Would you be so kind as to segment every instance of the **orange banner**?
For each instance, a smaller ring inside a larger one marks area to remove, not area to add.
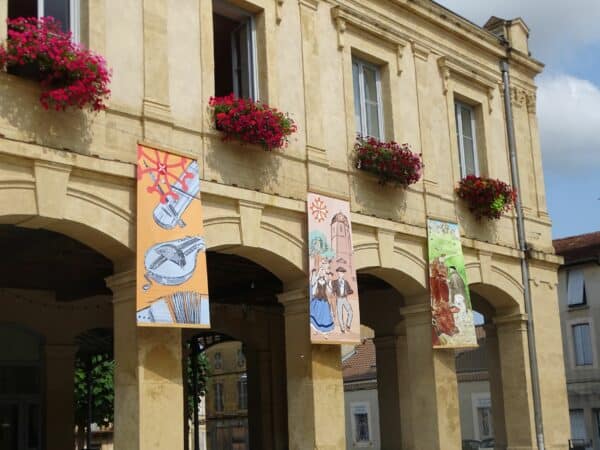
[[[210,324],[207,271],[200,190],[199,168],[198,161],[161,150],[138,145],[137,164],[137,273],[136,281],[137,321],[139,326],[155,326],[209,328]]]

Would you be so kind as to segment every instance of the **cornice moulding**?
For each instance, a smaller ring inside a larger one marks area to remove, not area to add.
[[[485,90],[487,95],[489,112],[492,112],[492,107],[494,95],[498,86],[501,81],[491,76],[486,74],[475,66],[466,61],[457,61],[445,56],[438,59],[438,66],[441,72],[444,85],[443,93],[448,94],[450,86],[450,82],[453,77],[459,77],[477,84]]]

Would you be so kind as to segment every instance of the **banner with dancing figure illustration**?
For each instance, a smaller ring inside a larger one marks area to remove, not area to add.
[[[210,324],[207,271],[200,190],[199,167],[197,160],[138,144],[137,159],[137,270],[136,282],[137,322],[139,326],[183,327],[208,328]]]
[[[458,224],[428,219],[428,251],[432,316],[432,339],[434,348],[468,348],[477,346],[477,341],[473,315]]]
[[[353,263],[352,231],[349,202],[332,198],[318,194],[308,193],[309,271],[309,291],[311,342],[315,344],[354,344],[360,342],[360,323],[357,278]]]

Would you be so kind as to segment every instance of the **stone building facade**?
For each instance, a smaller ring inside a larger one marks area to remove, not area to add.
[[[2,399],[2,413],[19,425],[29,400],[38,406],[31,448],[70,449],[73,427],[72,370],[78,334],[97,327],[113,329],[116,366],[115,449],[120,450],[184,448],[182,343],[187,336],[178,329],[136,328],[134,292],[136,145],[140,142],[197,156],[200,162],[213,329],[245,343],[248,375],[250,447],[257,449],[344,449],[344,397],[339,346],[310,344],[307,290],[306,193],[311,190],[351,201],[355,267],[358,271],[362,322],[375,331],[378,366],[382,448],[459,449],[461,444],[454,352],[432,350],[427,276],[426,217],[460,222],[468,277],[476,306],[486,317],[495,364],[490,367],[494,428],[499,448],[536,448],[525,310],[513,213],[493,223],[476,221],[453,193],[463,173],[473,171],[509,182],[510,176],[499,61],[507,57],[511,68],[511,90],[530,261],[545,440],[547,449],[566,449],[568,423],[556,285],[557,259],[554,255],[545,198],[535,107],[535,77],[544,67],[529,55],[525,23],[495,19],[482,29],[429,0],[93,0],[70,0],[69,21],[81,42],[105,56],[113,72],[109,109],[101,113],[44,111],[38,103],[40,89],[36,82],[0,72],[0,248],[5,249],[0,294],[2,333],[24,336],[16,342],[40,344],[28,353],[6,355],[1,364],[13,375],[25,358],[35,358],[39,383],[20,396],[13,387]],[[231,90],[257,98],[291,114],[299,129],[285,150],[272,152],[221,140],[208,107],[209,97]],[[351,160],[356,131],[411,144],[425,159],[423,180],[407,189],[379,185],[375,178],[357,170]],[[0,0],[0,23],[25,1]],[[244,49],[242,66],[230,71],[233,49]],[[41,4],[49,11],[53,0],[29,3],[34,15]],[[18,435],[20,450],[28,436]]]
[[[583,448],[600,449],[600,378],[599,361],[600,335],[597,330],[597,324],[600,319],[600,268],[598,264],[600,255],[600,232],[593,233],[554,240],[556,252],[564,258],[564,263],[559,270],[559,304],[562,329],[571,429],[571,439]]]

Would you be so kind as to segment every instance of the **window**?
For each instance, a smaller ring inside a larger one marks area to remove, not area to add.
[[[461,178],[470,175],[480,176],[479,169],[478,154],[476,134],[476,129],[475,112],[473,107],[456,101],[455,107],[458,143],[461,174]]]
[[[583,409],[575,409],[569,411],[570,418],[571,434],[571,439],[576,440],[587,440],[587,435],[585,426],[584,413]]]
[[[357,133],[363,136],[370,136],[382,140],[384,139],[383,126],[383,118],[380,69],[375,66],[357,59],[353,59],[352,67],[353,77],[355,116]]]
[[[215,411],[218,412],[223,412],[224,408],[224,401],[223,384],[221,383],[216,383],[215,386]]]
[[[244,374],[238,382],[238,409],[242,410],[246,410],[248,407],[247,378],[248,377]]]
[[[568,306],[573,306],[582,305],[586,303],[585,283],[583,270],[579,269],[572,269],[567,272],[567,300]]]
[[[573,325],[572,327],[574,347],[575,357],[575,362],[577,366],[593,365],[592,350],[590,331],[590,327],[588,323],[583,323],[581,324]]]
[[[213,0],[213,28],[215,79],[215,96],[224,96],[234,93],[237,97],[258,99],[258,77],[256,52],[256,30],[254,16],[222,0]]]
[[[364,403],[357,403],[351,405],[352,417],[354,430],[354,441],[357,443],[361,443],[370,442],[369,413],[369,409],[368,404]]]
[[[214,368],[217,369],[222,369],[223,365],[222,355],[220,352],[216,352],[214,355]]]
[[[51,16],[60,21],[64,31],[71,31],[73,35],[73,40],[79,40],[79,0],[9,0],[8,5],[8,18],[27,17],[38,17]]]
[[[492,411],[490,406],[486,406],[482,407],[477,407],[477,418],[479,426],[479,435],[480,439],[488,439],[493,437]]]

